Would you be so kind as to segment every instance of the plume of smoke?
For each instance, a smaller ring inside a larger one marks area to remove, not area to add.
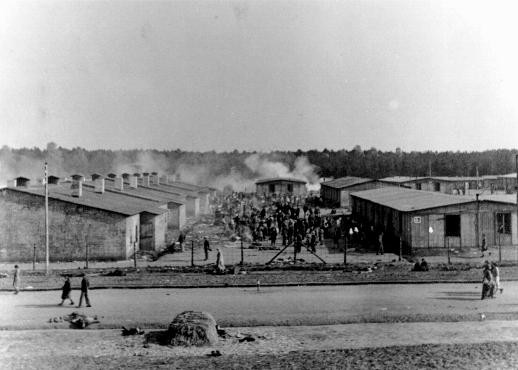
[[[235,167],[232,167],[229,173],[215,173],[211,168],[201,165],[194,165],[182,164],[178,165],[175,172],[175,176],[180,177],[182,181],[213,186],[220,189],[230,187],[237,191],[246,191],[250,192],[255,190],[255,180],[265,178],[283,177],[294,178],[306,181],[310,190],[318,190],[320,186],[319,183],[319,177],[316,172],[317,168],[309,162],[307,158],[302,156],[295,159],[293,169],[290,169],[289,165],[283,162],[270,160],[266,155],[253,154],[244,159],[245,170],[239,170]]]

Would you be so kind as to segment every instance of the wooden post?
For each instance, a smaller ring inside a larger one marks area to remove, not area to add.
[[[85,246],[85,268],[88,269],[89,267],[89,260],[88,251],[89,253],[88,248],[88,244],[86,241]]]
[[[48,181],[47,162],[45,162],[45,217],[45,271],[48,276],[49,273],[49,221],[48,198]]]
[[[243,242],[241,239],[241,260],[240,264],[243,265],[244,265],[244,253]]]
[[[33,271],[35,271],[36,254],[36,244],[34,244],[33,247]]]
[[[191,267],[194,267],[194,240],[192,240],[191,243]]]
[[[294,263],[296,263],[297,253],[297,244],[295,243],[293,243],[294,249]]]
[[[347,254],[348,240],[348,236],[347,232],[344,236],[344,265],[348,264],[347,263]]]
[[[449,242],[449,238],[446,238],[447,246],[447,251],[448,265],[452,264],[451,263],[450,254]]]
[[[134,253],[134,267],[136,270],[137,266],[137,260],[136,249],[137,239],[135,239],[135,241],[133,243],[134,249],[133,247]]]
[[[475,222],[476,242],[476,248],[479,249],[480,249],[479,235],[479,195],[477,192],[476,197],[476,218]],[[478,185],[478,180],[477,183]]]
[[[402,261],[402,239],[400,235],[399,240],[399,261]]]

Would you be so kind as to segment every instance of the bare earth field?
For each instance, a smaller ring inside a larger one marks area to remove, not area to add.
[[[97,315],[101,322],[90,329],[74,330],[68,328],[68,323],[48,323],[49,318],[66,315],[78,309],[56,306],[56,291],[0,293],[0,327],[14,329],[0,331],[0,368],[11,369],[129,368],[220,369],[328,369],[359,368],[438,369],[447,368],[470,369],[510,369],[518,367],[518,315],[518,282],[507,282],[505,294],[493,300],[480,301],[478,284],[428,284],[292,287],[249,288],[183,289],[105,289],[92,291],[93,307],[79,310],[89,315]],[[192,348],[163,346],[158,339],[174,316],[185,309],[202,309],[210,312],[231,336],[214,347]],[[143,326],[149,336],[122,337],[119,327]],[[256,341],[239,343],[239,334],[252,334]],[[221,357],[208,357],[209,352],[218,349]]]
[[[58,330],[6,331],[0,332],[1,368],[10,369],[128,368],[231,369],[295,368],[299,369],[360,368],[372,368],[376,369],[395,368],[405,369],[420,368],[438,369],[443,368],[471,369],[476,368],[510,369],[518,367],[518,343],[512,342],[518,333],[518,323],[504,321],[487,321],[483,322],[439,323],[359,324],[323,326],[233,328],[227,330],[232,337],[221,341],[217,346],[202,348],[170,347],[158,343],[155,338],[159,332],[155,331],[143,336],[122,337],[119,330]],[[257,341],[240,343],[235,334],[252,334]],[[212,350],[220,350],[222,357],[207,357]]]

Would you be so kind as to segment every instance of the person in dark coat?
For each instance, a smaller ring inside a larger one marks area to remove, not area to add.
[[[62,293],[61,297],[62,301],[59,305],[60,306],[62,306],[67,299],[70,300],[70,305],[74,305],[74,303],[70,295],[72,290],[70,278],[68,277],[67,277],[64,284],[62,288]]]
[[[209,251],[212,251],[210,247],[209,241],[206,236],[205,238],[204,236],[204,246],[205,260],[206,262],[209,258]]]
[[[81,283],[81,292],[78,308],[82,306],[83,297],[85,298],[86,304],[87,307],[91,307],[91,306],[88,294],[89,286],[89,281],[86,275],[85,274],[81,275],[83,276]]]
[[[180,245],[180,249],[182,253],[184,251],[183,244],[185,240],[185,236],[183,232],[181,232],[178,238],[178,242]]]

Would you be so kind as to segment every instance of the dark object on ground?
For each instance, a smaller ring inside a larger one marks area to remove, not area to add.
[[[143,335],[145,332],[141,329],[139,327],[126,329],[128,328],[125,327],[122,327],[122,334],[123,336],[138,335]]]
[[[214,350],[212,351],[210,352],[212,353],[207,354],[207,356],[212,357],[217,357],[222,355],[219,350]]]
[[[218,334],[216,328],[216,322],[210,313],[190,311],[185,311],[178,315],[169,326],[168,333],[168,344],[176,346],[180,345],[185,346],[196,346],[215,345],[218,341]]]
[[[71,327],[78,329],[83,329],[92,324],[99,323],[97,316],[91,317],[81,314],[77,312],[72,312],[68,317],[64,318],[64,320],[69,321],[71,325]]]
[[[216,325],[216,329],[218,336],[225,339],[230,337],[230,334],[227,333],[226,330],[220,328],[219,325]]]
[[[7,278],[8,276],[8,274],[4,273],[0,273],[0,278]]]
[[[126,272],[122,270],[118,269],[112,271],[110,271],[104,274],[103,276],[126,276]]]
[[[246,334],[246,336],[240,339],[239,340],[240,343],[247,342],[252,342],[256,340],[251,334]]]

